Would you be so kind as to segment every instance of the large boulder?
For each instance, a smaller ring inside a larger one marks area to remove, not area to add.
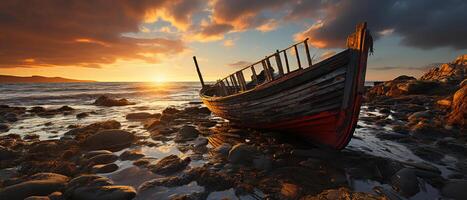
[[[70,136],[74,136],[78,140],[82,140],[91,135],[93,135],[100,131],[110,129],[118,129],[122,126],[121,125],[118,121],[114,120],[110,120],[106,121],[98,122],[82,127],[78,127],[71,130],[65,133],[65,135]]]
[[[136,103],[131,102],[126,99],[122,98],[123,99],[113,99],[109,97],[105,96],[101,96],[97,98],[93,104],[97,106],[104,106],[108,107],[117,106],[122,106],[133,105]]]
[[[230,149],[228,157],[229,162],[233,163],[234,164],[246,164],[251,163],[254,158],[256,153],[256,149],[252,146],[246,144],[240,143],[241,144],[237,144]]]
[[[6,199],[4,200],[11,199],[13,200],[18,199],[24,199],[30,196],[44,196],[49,194],[53,192],[62,190],[65,186],[69,178],[65,176],[59,174],[51,173],[39,173],[30,177],[27,181],[6,187],[0,190],[0,199]]]
[[[466,129],[467,127],[466,114],[467,116],[467,84],[464,84],[463,87],[458,90],[454,95],[451,107],[451,111],[448,115],[447,118],[447,122],[450,124],[457,125],[463,129]]]
[[[439,66],[431,69],[420,78],[420,80],[433,80],[437,81],[446,82],[458,83],[463,80],[467,74],[467,54],[459,56],[455,61],[451,62],[453,63],[448,63],[442,64]]]
[[[87,148],[91,150],[108,150],[113,151],[121,149],[130,146],[133,141],[135,140],[135,136],[131,133],[127,131],[115,129],[110,129],[108,130],[104,130],[100,131],[95,134],[88,137],[84,140],[83,145]]]

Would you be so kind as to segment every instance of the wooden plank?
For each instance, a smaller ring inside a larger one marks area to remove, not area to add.
[[[271,57],[267,57],[266,59],[266,63],[268,68],[268,74],[270,78],[271,81],[274,80],[274,74],[272,66],[269,59]]]
[[[219,82],[221,89],[223,97],[224,96],[228,95],[228,92],[226,87],[223,81],[222,80]]]
[[[275,59],[276,57],[276,64],[278,68],[279,72],[279,76],[283,76],[284,74],[282,63],[279,52],[280,51],[276,50]]]
[[[266,62],[265,58],[263,61],[262,59],[262,64],[264,72],[264,73],[266,80],[265,82],[268,82],[272,80],[271,76],[270,75],[270,70],[266,63]]]
[[[297,62],[299,69],[303,69],[302,68],[299,55],[299,51],[298,50],[297,45],[294,45],[295,54],[296,56]]]
[[[287,55],[286,50],[282,51],[284,52],[284,56],[286,65],[287,73],[291,72],[290,71],[290,69]]]
[[[255,85],[259,84],[258,83],[257,75],[253,64],[251,67],[253,79]]]
[[[230,75],[230,80],[231,78],[232,83],[235,93],[238,91],[238,85],[236,81],[235,77],[232,73],[232,75]]]
[[[312,61],[309,50],[308,44],[307,40],[308,42],[308,37],[304,42],[305,47],[306,51],[307,58],[308,62],[308,66],[311,67],[312,65]]]
[[[238,71],[237,73],[236,71],[236,75],[240,88],[241,91],[245,91],[246,89],[246,84],[245,80],[243,76],[243,72],[242,71]]]
[[[223,79],[225,80],[228,92],[229,95],[233,93],[232,88],[230,84],[228,79],[227,78]]]

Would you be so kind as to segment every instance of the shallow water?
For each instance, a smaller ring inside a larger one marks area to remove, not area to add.
[[[171,141],[166,142],[156,141],[148,138],[149,133],[142,127],[140,122],[126,120],[124,115],[134,112],[141,112],[160,113],[166,106],[184,107],[189,106],[191,102],[199,102],[198,93],[200,87],[198,83],[165,83],[161,84],[149,83],[54,83],[52,84],[8,84],[0,85],[0,104],[6,104],[12,106],[23,106],[27,107],[40,106],[47,108],[57,108],[64,105],[72,106],[76,111],[69,115],[55,115],[51,117],[27,117],[13,124],[8,133],[15,133],[23,136],[29,134],[39,134],[41,140],[57,139],[70,129],[66,128],[71,125],[86,125],[94,122],[113,119],[119,121],[122,125],[122,129],[130,131],[158,145],[152,147],[146,146],[131,147],[141,150],[147,157],[152,158],[156,161],[168,155],[177,155],[182,158],[190,156],[195,158],[190,163],[191,167],[201,166],[208,162],[210,157],[208,152],[201,153],[190,150],[181,152],[180,146]],[[374,133],[386,132],[391,134],[391,130],[386,127],[380,127],[360,121],[355,132],[355,136],[345,150],[406,162],[423,162],[435,166],[442,171],[443,178],[452,173],[448,168],[455,164],[455,158],[446,157],[447,165],[443,166],[427,161],[417,156],[404,145],[388,140],[382,140],[376,137]],[[136,188],[145,181],[159,177],[148,170],[134,166],[131,161],[117,161],[120,170],[104,175],[110,178],[117,184],[130,185]],[[172,188],[162,187],[157,187],[143,194],[138,194],[138,199],[167,199],[176,194],[187,194],[204,191],[203,187],[193,182],[186,185]],[[137,104],[120,107],[97,107],[91,104],[99,95],[106,95],[117,98],[125,98]],[[391,186],[372,180],[365,180],[348,178],[348,183],[354,190],[373,193],[373,187],[378,186],[389,188]],[[218,199],[223,196],[232,199],[257,199],[262,197],[262,193],[258,190],[255,194],[237,197],[232,189],[224,191],[212,192],[207,199]],[[439,192],[428,183],[424,183],[424,189],[411,199],[435,199],[441,196]],[[377,111],[369,111],[363,106],[360,116],[365,117],[369,114],[380,115]],[[83,112],[92,112],[89,117],[77,119],[76,114]],[[211,139],[208,148],[215,144]],[[115,153],[119,156],[125,149]],[[220,122],[224,120],[211,116]],[[243,140],[247,138],[239,138]]]

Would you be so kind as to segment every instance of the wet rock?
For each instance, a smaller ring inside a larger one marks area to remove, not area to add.
[[[107,150],[94,150],[96,151],[92,151],[86,152],[83,156],[83,158],[88,159],[98,155],[105,154],[112,154],[112,152]]]
[[[49,199],[52,200],[62,200],[64,199],[63,194],[62,192],[56,191],[58,192],[54,192],[48,195]]]
[[[127,147],[129,147],[134,140],[135,140],[135,136],[131,133],[126,131],[115,129],[110,129],[108,130],[104,130],[100,131],[95,134],[88,137],[84,140],[83,145],[87,148],[93,150],[114,150],[121,149]]]
[[[24,199],[31,196],[42,196],[47,195],[53,192],[58,191],[64,188],[68,180],[68,177],[59,174],[51,173],[39,173],[30,177],[27,181],[13,185],[3,188],[0,192],[0,199]]]
[[[25,200],[49,200],[51,199],[47,196],[31,196],[24,199]]]
[[[183,142],[187,141],[192,140],[198,137],[199,133],[199,132],[195,127],[186,125],[179,130],[175,139],[173,140],[176,142]]]
[[[134,121],[141,120],[145,120],[149,118],[160,118],[161,114],[158,113],[154,114],[149,113],[145,112],[140,112],[136,113],[131,113],[126,115],[126,119],[129,120],[136,120]]]
[[[125,151],[119,156],[120,160],[136,160],[144,157],[145,155],[139,150],[134,149],[132,150],[127,150]]]
[[[147,167],[151,169],[151,171],[152,171],[157,174],[171,174],[184,169],[189,163],[191,161],[189,157],[182,159],[175,155],[171,155],[166,157],[165,157],[159,161],[154,165],[151,165]]]
[[[88,161],[89,165],[104,164],[106,164],[114,162],[117,160],[118,160],[118,156],[117,156],[113,154],[100,154],[90,158]]]
[[[26,140],[32,140],[39,139],[40,136],[36,134],[28,134],[24,136],[23,139]]]
[[[133,105],[136,103],[131,102],[126,99],[122,98],[123,99],[113,99],[109,97],[105,96],[101,96],[97,98],[93,104],[97,106],[104,106],[108,107],[117,106],[122,106]]]
[[[413,122],[416,121],[427,120],[432,118],[433,116],[433,114],[429,111],[419,111],[421,112],[416,112],[412,114],[408,117],[408,120]]]
[[[169,107],[165,108],[162,112],[163,116],[164,114],[168,115],[166,114],[171,115],[176,114],[180,112],[181,112],[181,111],[173,107]]]
[[[466,191],[467,185],[467,181],[465,180],[460,180],[458,181],[453,181],[449,182],[443,187],[441,191],[444,196],[447,197],[460,200],[463,199],[467,199],[467,189]]]
[[[0,132],[5,132],[9,131],[10,127],[8,124],[4,123],[0,123]]]
[[[372,194],[360,192],[354,192],[347,188],[343,187],[336,189],[330,189],[322,191],[321,193],[315,196],[309,195],[303,197],[299,200],[387,200],[387,198],[382,196],[376,196]]]
[[[83,112],[76,115],[77,120],[78,119],[81,119],[89,116],[89,113],[85,112]]]
[[[98,122],[82,127],[75,128],[65,133],[65,135],[70,135],[75,136],[75,138],[79,140],[82,139],[86,138],[87,136],[92,135],[102,130],[113,129],[118,129],[122,126],[121,125],[118,121],[114,120],[110,120],[106,121]]]
[[[406,197],[409,197],[414,195],[420,191],[418,179],[414,170],[408,168],[404,168],[400,170],[392,177],[391,181],[391,185],[395,191],[397,191],[401,194]]]
[[[203,114],[207,115],[211,114],[211,111],[206,107],[188,107],[184,109],[183,112],[189,114]]]
[[[409,134],[410,132],[410,131],[409,127],[402,125],[396,125],[392,127],[393,131],[397,133],[404,134]]]
[[[2,118],[8,122],[15,122],[19,120],[18,117],[19,116],[15,113],[7,113],[5,114],[4,114]]]
[[[56,110],[60,112],[72,111],[75,109],[69,106],[65,106],[67,105],[63,106],[57,109]]]
[[[447,117],[447,121],[449,124],[456,125],[463,129],[467,129],[467,120],[465,117],[467,114],[467,84],[466,84],[461,88],[455,92],[451,108],[451,112],[449,113]]]
[[[4,147],[0,145],[0,160],[8,160],[16,158],[16,157],[18,154],[19,153],[9,148],[5,147]]]
[[[224,156],[228,156],[229,152],[232,147],[232,145],[228,143],[224,143],[220,145],[215,148],[214,151],[215,152]]]
[[[133,187],[129,186],[121,186],[113,185],[111,186],[88,187],[84,187],[76,189],[72,195],[72,199],[89,200],[93,200],[97,199],[104,200],[129,200],[133,199],[136,195],[136,191]]]
[[[245,164],[250,163],[253,159],[256,153],[256,149],[252,146],[245,144],[241,143],[232,147],[232,148],[229,152],[228,158],[229,162],[230,162],[234,164]]]
[[[199,147],[206,146],[208,143],[208,139],[203,137],[199,137],[193,142],[193,146],[195,147]]]
[[[255,157],[252,161],[253,165],[256,169],[265,170],[270,170],[272,167],[273,160],[269,157],[263,155]]]
[[[91,172],[94,173],[108,173],[116,171],[119,167],[115,164],[113,163],[111,164],[101,164],[92,166]]]
[[[281,187],[281,188],[280,192],[282,196],[288,199],[296,199],[299,193],[300,189],[300,187],[294,184],[288,183],[283,183]]]

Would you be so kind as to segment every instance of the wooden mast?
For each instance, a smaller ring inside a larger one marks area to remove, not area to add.
[[[196,57],[197,56],[193,56],[193,58],[197,71],[202,87],[203,89],[205,86],[202,75],[199,68]]]

